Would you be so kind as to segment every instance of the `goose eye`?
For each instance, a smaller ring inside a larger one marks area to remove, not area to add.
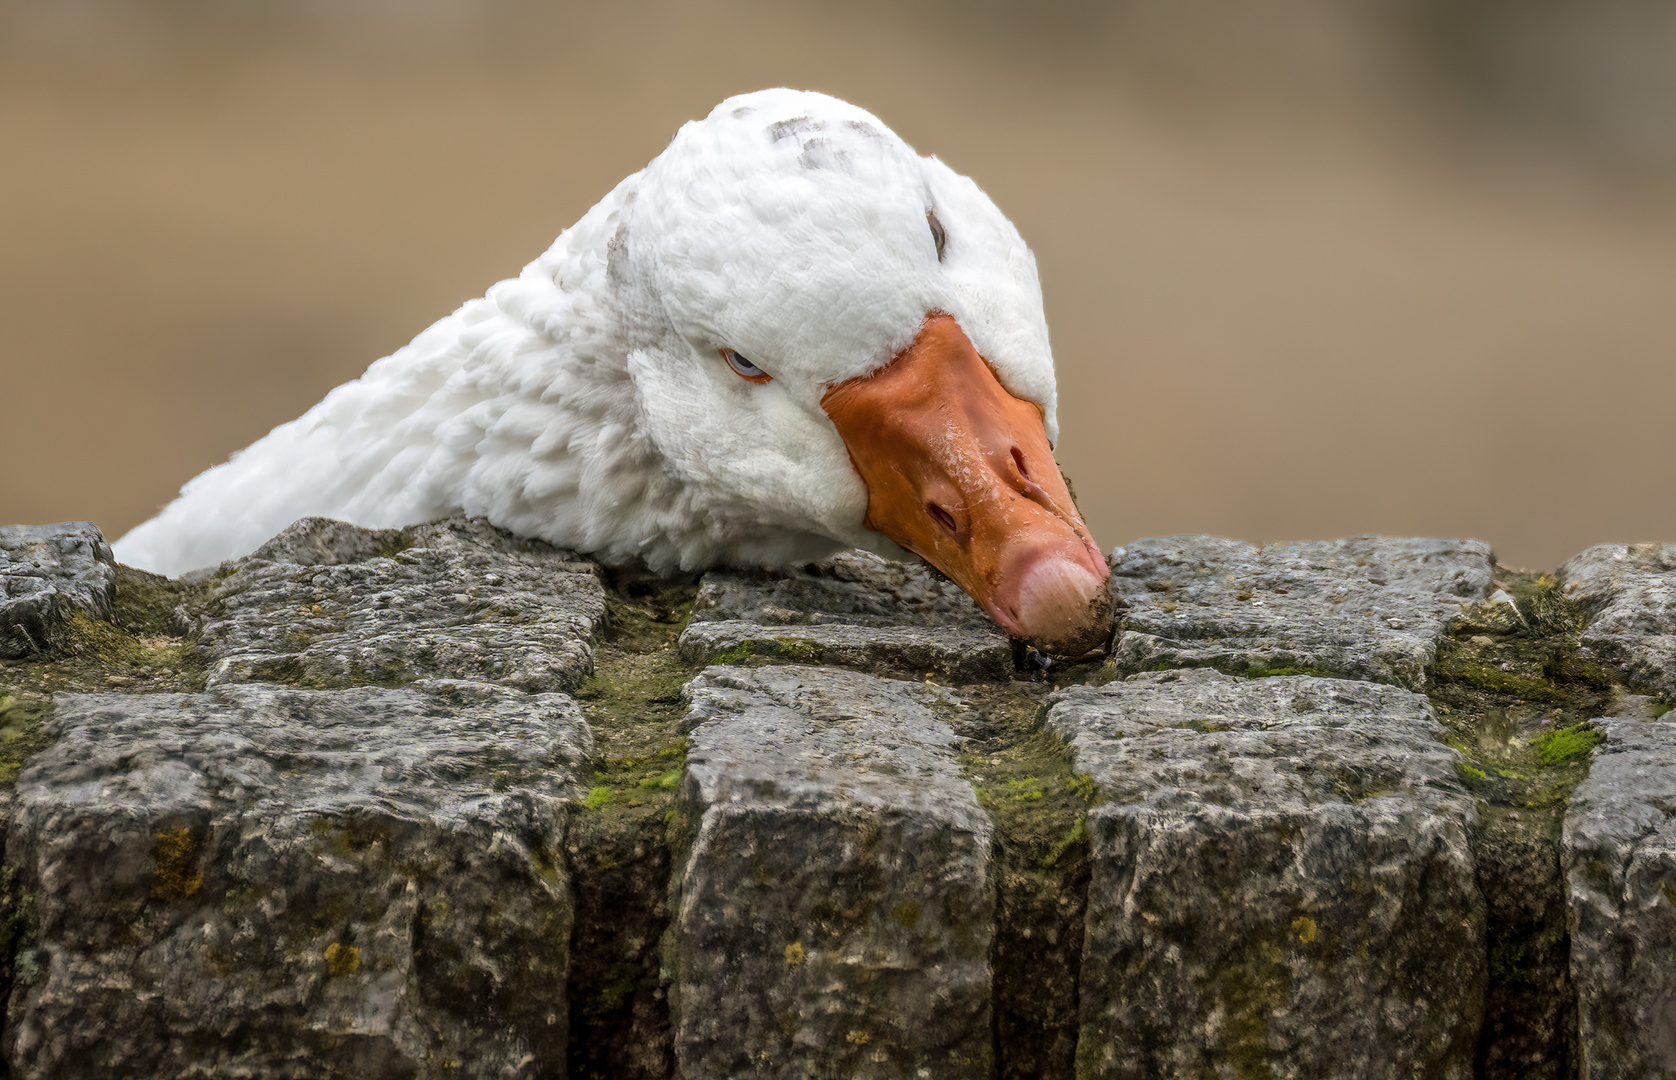
[[[947,238],[945,229],[937,218],[933,210],[928,209],[926,215],[927,221],[934,243],[936,255],[939,262],[943,262]]]
[[[762,370],[731,348],[725,347],[719,350],[722,356],[732,371],[742,378],[752,383],[761,384],[769,382],[773,377]]]

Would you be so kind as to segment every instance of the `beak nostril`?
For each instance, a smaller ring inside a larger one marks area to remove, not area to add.
[[[1027,480],[1031,479],[1030,474],[1026,466],[1023,454],[1019,448],[1015,446],[1011,449],[1011,454],[1016,467],[1023,478]]]
[[[947,510],[935,503],[928,503],[926,508],[929,515],[951,534],[957,534],[957,525],[954,518]]]

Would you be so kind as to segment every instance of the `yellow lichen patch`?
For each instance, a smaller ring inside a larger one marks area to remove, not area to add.
[[[1292,929],[1300,941],[1306,944],[1312,943],[1317,939],[1318,927],[1316,920],[1307,916],[1300,916],[1292,921]]]
[[[794,941],[785,947],[784,952],[785,959],[788,964],[794,966],[801,966],[806,961],[806,951],[801,942]]]
[[[198,865],[198,843],[190,828],[182,827],[156,834],[154,849],[155,868],[152,880],[151,894],[154,898],[166,901],[183,899],[197,893],[203,884],[203,874]]]
[[[361,965],[361,957],[359,947],[335,942],[325,948],[323,956],[329,975],[334,977],[349,975],[357,971]]]
[[[856,1045],[867,1045],[871,1040],[871,1035],[865,1031],[857,1029],[848,1032],[846,1039],[849,1042]]]

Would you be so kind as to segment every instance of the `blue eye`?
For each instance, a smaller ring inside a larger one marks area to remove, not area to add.
[[[733,372],[742,378],[753,383],[762,384],[770,381],[772,377],[731,348],[724,347],[719,350],[723,358]]]

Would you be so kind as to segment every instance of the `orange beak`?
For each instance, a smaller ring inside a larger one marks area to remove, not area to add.
[[[869,492],[865,526],[926,559],[971,595],[1002,628],[1047,653],[1077,656],[1104,644],[1112,629],[1112,608],[1106,564],[1092,541],[1052,456],[1039,406],[1008,394],[952,316],[934,311],[909,347],[876,373],[835,385],[821,398]]]

